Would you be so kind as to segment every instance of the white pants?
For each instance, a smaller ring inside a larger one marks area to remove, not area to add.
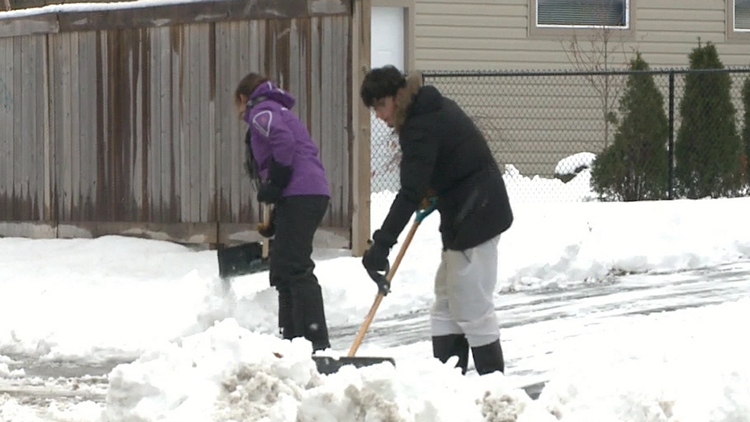
[[[441,262],[435,278],[435,302],[431,310],[431,336],[440,336],[452,334],[465,334],[470,346],[477,347],[491,343],[499,339],[499,328],[494,308],[493,295],[497,280],[498,244],[500,235],[473,248],[462,251],[447,250],[442,252]]]

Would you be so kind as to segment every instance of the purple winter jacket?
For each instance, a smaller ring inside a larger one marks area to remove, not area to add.
[[[319,149],[312,140],[306,127],[291,110],[295,104],[295,98],[270,82],[264,82],[252,94],[244,117],[251,130],[251,147],[261,178],[265,181],[268,177],[268,171],[272,158],[279,164],[292,167],[291,179],[281,197],[305,195],[321,195],[331,197],[325,170],[319,157]]]

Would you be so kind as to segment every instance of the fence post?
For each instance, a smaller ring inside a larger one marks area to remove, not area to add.
[[[675,73],[672,69],[669,73],[669,129],[668,152],[668,169],[669,173],[668,178],[668,197],[670,200],[674,199],[674,166],[675,162],[674,157],[674,86]]]
[[[370,70],[371,18],[372,0],[360,0],[354,2],[351,34],[352,74],[351,80],[352,128],[351,134],[352,142],[352,213],[351,247],[353,255],[358,257],[362,255],[367,248],[367,241],[370,237],[371,201],[371,131],[370,112],[369,108],[365,107],[359,95],[360,85],[366,74]]]

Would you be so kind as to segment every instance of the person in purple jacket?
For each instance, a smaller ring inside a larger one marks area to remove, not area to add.
[[[246,139],[248,159],[252,177],[256,177],[258,184],[257,201],[274,205],[271,220],[259,230],[264,237],[274,237],[273,251],[270,256],[270,283],[277,289],[279,296],[279,327],[284,339],[303,337],[311,342],[314,351],[327,349],[330,345],[321,288],[314,272],[315,265],[311,257],[313,249],[313,237],[327,210],[330,198],[329,184],[319,154],[319,149],[313,141],[306,127],[291,110],[295,104],[295,98],[262,75],[249,72],[236,87],[235,98],[241,117],[249,126]]]

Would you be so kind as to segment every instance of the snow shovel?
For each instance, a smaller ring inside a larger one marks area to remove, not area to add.
[[[313,356],[319,373],[324,374],[336,373],[340,368],[346,365],[352,365],[358,368],[385,362],[389,362],[395,366],[395,359],[388,357],[359,357],[355,355],[363,340],[374,318],[380,304],[389,291],[390,284],[421,222],[437,208],[437,198],[433,197],[429,199],[430,204],[427,208],[417,211],[414,222],[392,266],[389,265],[384,274],[376,271],[368,271],[368,275],[377,283],[379,291],[346,357],[337,358],[321,356]]]
[[[269,259],[271,246],[271,239],[266,239],[261,242],[251,242],[229,247],[219,247],[217,251],[217,256],[220,276],[226,288],[232,277],[268,271],[270,267]],[[270,224],[270,205],[263,204],[263,224]]]

